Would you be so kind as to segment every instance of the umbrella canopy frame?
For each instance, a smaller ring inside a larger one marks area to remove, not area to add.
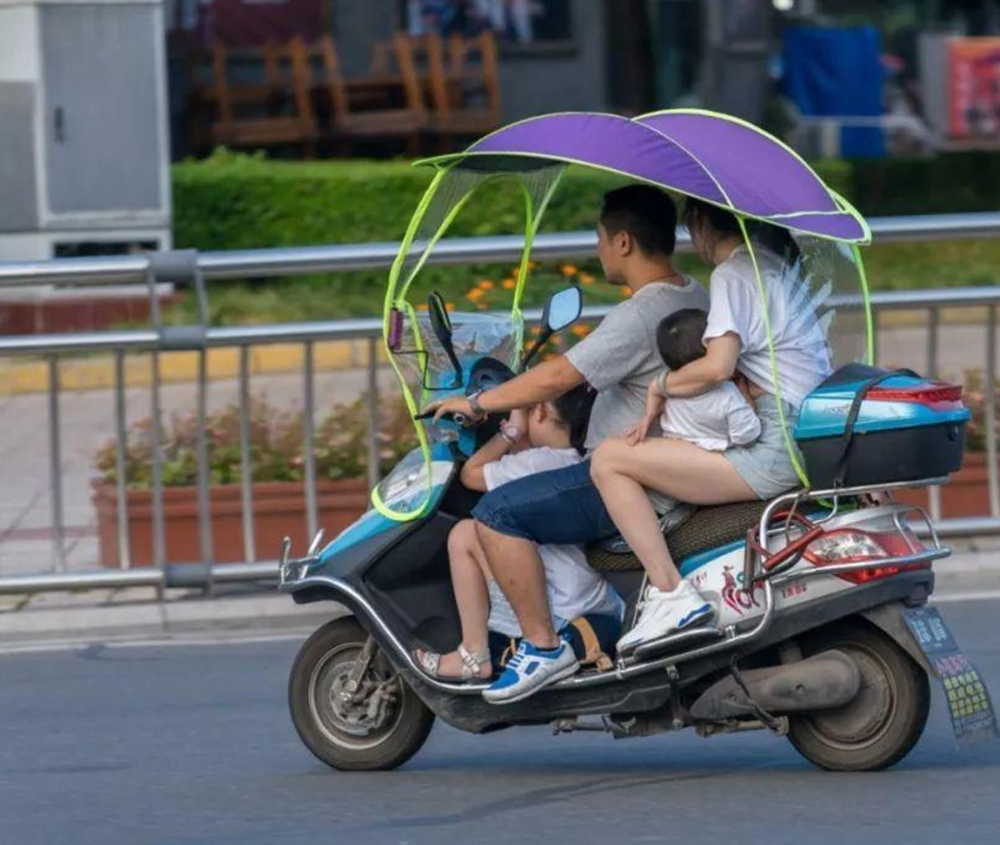
[[[833,191],[793,149],[763,130],[734,116],[697,109],[670,109],[631,118],[606,113],[564,112],[525,118],[482,137],[464,151],[420,160],[414,166],[433,167],[437,171],[414,213],[390,272],[384,306],[384,336],[388,358],[396,373],[408,409],[415,416],[428,397],[423,391],[420,402],[413,396],[389,342],[392,312],[401,312],[421,355],[425,347],[418,318],[406,295],[437,243],[478,190],[496,179],[515,176],[523,192],[525,212],[525,243],[517,275],[511,314],[521,347],[523,327],[520,304],[527,277],[532,243],[545,210],[567,165],[583,166],[699,199],[731,212],[738,222],[757,277],[777,398],[782,400],[778,364],[768,312],[765,284],[746,220],[754,220],[784,228],[798,234],[848,245],[857,270],[867,337],[865,357],[870,364],[874,355],[873,326],[867,283],[859,246],[870,243],[872,233],[864,219],[845,198]],[[447,179],[467,171],[474,177],[455,194],[424,239],[417,240],[433,202]],[[394,511],[382,501],[377,487],[372,493],[373,506],[389,519],[404,521],[421,517],[431,499],[430,488],[423,506],[407,512]],[[803,485],[809,485],[780,401],[778,407],[788,453]],[[431,446],[425,426],[415,423],[430,482]],[[548,176],[532,187],[527,184],[527,175],[544,171]]]

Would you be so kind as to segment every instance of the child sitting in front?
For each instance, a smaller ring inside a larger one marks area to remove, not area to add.
[[[465,463],[460,476],[465,487],[484,492],[523,477],[571,465],[583,459],[583,446],[595,393],[586,385],[580,385],[553,401],[512,412],[497,434]],[[443,679],[484,680],[491,678],[494,670],[490,647],[491,639],[505,643],[522,635],[514,611],[492,577],[472,520],[462,520],[449,533],[448,548],[452,580],[461,623],[462,639],[456,650],[444,655],[418,650],[414,656],[427,673]],[[609,649],[617,636],[625,605],[609,582],[588,566],[583,548],[577,545],[542,545],[538,548],[544,566],[548,601],[554,628],[575,646],[581,639],[579,635],[570,636],[569,624],[586,616],[588,632]],[[578,669],[576,662],[562,673],[567,676]]]

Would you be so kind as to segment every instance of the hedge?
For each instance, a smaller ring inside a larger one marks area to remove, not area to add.
[[[402,161],[381,162],[361,161],[299,162],[273,161],[221,151],[205,161],[180,163],[174,169],[175,236],[178,246],[215,249],[398,240],[430,176],[429,169],[415,168]],[[1000,153],[957,153],[930,158],[816,162],[816,170],[834,189],[844,194],[866,215],[939,213],[996,209],[1000,198]],[[593,225],[594,209],[603,191],[615,182],[613,177],[577,168],[569,172],[547,212],[544,229],[568,230]],[[520,200],[513,190],[492,193],[489,203],[471,203],[454,228],[460,234],[496,234],[517,229],[521,216]]]
[[[173,171],[175,239],[177,246],[213,250],[398,240],[431,176],[430,169],[414,168],[406,161],[355,161],[299,162],[277,161],[220,151],[205,161],[176,164]],[[985,153],[956,153],[933,158],[866,161],[820,161],[815,166],[820,175],[868,216],[988,210],[1000,207],[1000,155]],[[375,313],[384,277],[383,271],[297,279],[279,286],[255,284],[251,290],[235,286],[228,297],[213,295],[218,319],[294,319],[301,316]],[[876,247],[869,252],[875,287],[910,287],[928,284],[963,284],[990,282],[999,257],[991,242],[970,253],[968,244],[949,248],[925,244]],[[568,231],[591,227],[603,192],[618,182],[611,176],[575,167],[567,173],[545,216],[542,231]],[[452,235],[507,234],[520,231],[523,212],[521,198],[509,182],[491,189],[489,202],[471,202],[454,224]],[[510,268],[475,267],[471,268],[433,268],[425,281],[457,294],[477,276],[502,277]]]

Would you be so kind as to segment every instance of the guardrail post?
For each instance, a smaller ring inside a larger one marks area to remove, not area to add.
[[[53,523],[53,549],[55,556],[57,572],[65,572],[66,567],[64,533],[64,513],[62,487],[61,433],[60,416],[58,358],[54,355],[48,358],[49,415],[50,477]]]
[[[931,306],[928,312],[927,339],[927,374],[929,378],[934,379],[938,378],[940,310],[936,306]],[[933,520],[940,520],[942,511],[941,500],[941,487],[936,485],[930,487],[928,491],[928,501],[930,514]]]
[[[247,562],[256,562],[256,553],[252,483],[252,471],[250,440],[250,430],[252,410],[249,388],[249,347],[241,344],[239,362],[240,450],[241,469],[240,476],[242,521],[244,548],[244,556]]]
[[[368,402],[369,420],[367,442],[367,478],[369,490],[374,488],[380,479],[379,438],[379,396],[378,373],[378,339],[373,337],[368,339]]]
[[[130,536],[128,519],[127,474],[127,445],[125,378],[125,354],[123,350],[115,350],[115,405],[117,528],[119,567],[128,570],[131,566]]]
[[[213,593],[212,567],[213,549],[210,500],[209,447],[207,436],[207,335],[210,318],[204,280],[196,250],[177,250],[149,254],[147,280],[150,288],[151,312],[158,334],[158,351],[196,351],[198,358],[196,392],[197,433],[196,440],[196,465],[197,501],[201,558],[200,567],[205,574],[204,586],[207,593]],[[198,314],[198,323],[191,325],[164,325],[158,305],[156,283],[170,283],[192,287],[196,299]],[[161,482],[154,491],[154,500],[160,496],[160,516],[162,520],[162,479],[153,479]]]
[[[990,514],[995,518],[1000,517],[1000,479],[998,475],[997,384],[997,312],[995,307],[989,307],[987,318],[985,380],[984,396],[986,405],[985,409],[987,469],[990,509]]]
[[[314,347],[311,341],[304,343],[304,413],[303,417],[304,435],[305,485],[307,512],[307,534],[309,543],[318,531],[318,517],[314,444],[314,415],[315,411],[314,392]]]

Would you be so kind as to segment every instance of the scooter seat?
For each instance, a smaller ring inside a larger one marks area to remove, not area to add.
[[[678,563],[695,554],[745,538],[747,531],[756,526],[769,502],[757,500],[745,502],[696,508],[690,517],[666,534],[667,545],[673,559]],[[641,570],[642,566],[638,559],[631,551],[615,552],[608,550],[606,541],[587,547],[587,562],[596,570],[606,572]]]

